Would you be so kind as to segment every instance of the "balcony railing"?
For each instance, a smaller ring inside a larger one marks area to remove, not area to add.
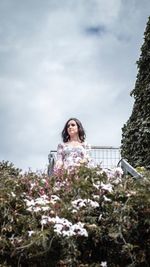
[[[121,152],[119,147],[105,146],[91,146],[91,157],[95,163],[95,164],[100,166],[102,168],[112,169],[112,168],[120,166],[123,170],[124,174],[129,174],[135,178],[140,178],[143,176],[137,172],[129,163],[127,160],[121,158]],[[48,175],[51,175],[53,171],[54,163],[55,165],[56,155],[57,150],[51,150],[48,156],[49,163],[48,166]]]
[[[91,152],[90,150],[91,157],[95,163],[96,165],[100,165],[102,168],[106,168],[110,169],[116,167],[121,159],[120,147],[104,146],[91,146]],[[49,163],[48,168],[48,175],[52,175],[51,174],[53,170],[54,163],[56,159],[56,150],[51,150],[48,156]]]
[[[91,156],[94,161],[97,164],[95,165],[99,165],[103,168],[108,168],[110,169],[116,167],[121,158],[120,148],[119,147],[105,146],[92,146],[91,149]]]

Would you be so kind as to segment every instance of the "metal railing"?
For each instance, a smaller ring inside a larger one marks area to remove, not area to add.
[[[91,146],[91,152],[90,150],[91,157],[95,163],[95,165],[100,165],[101,168],[113,169],[112,168],[120,166],[123,170],[124,174],[129,174],[135,178],[140,178],[143,176],[137,172],[128,162],[126,159],[121,158],[121,152],[119,147],[105,146]],[[48,162],[49,160],[48,169],[48,175],[51,175],[53,171],[54,164],[55,164],[57,150],[51,150],[48,156]]]
[[[99,165],[103,168],[106,168],[110,169],[116,167],[121,158],[120,148],[119,147],[105,146],[91,146],[91,157],[94,161],[97,164],[95,165]]]
[[[104,146],[91,146],[90,156],[92,158],[96,165],[100,165],[102,168],[106,168],[110,169],[116,167],[121,159],[120,147]],[[56,150],[51,150],[48,156],[49,165],[48,166],[48,175],[51,175],[53,170],[53,168],[56,158]]]
[[[136,171],[136,169],[128,163],[128,161],[124,159],[121,159],[119,163],[118,161],[118,166],[120,165],[125,175],[129,174],[135,178],[142,178],[142,175]]]

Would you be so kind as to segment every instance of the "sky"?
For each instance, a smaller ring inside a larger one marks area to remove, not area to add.
[[[41,170],[46,170],[48,163],[48,155],[51,150],[56,149],[61,140],[61,132],[67,120],[71,117],[76,117],[81,121],[86,132],[87,142],[92,145],[120,147],[121,142],[122,128],[131,114],[134,100],[129,94],[135,85],[136,77],[138,71],[136,63],[140,55],[140,49],[143,43],[143,37],[150,10],[150,0],[144,0],[41,0],[28,0],[24,1],[16,0],[0,0],[0,7],[0,160],[10,161],[17,167],[25,171],[30,168],[34,171]]]

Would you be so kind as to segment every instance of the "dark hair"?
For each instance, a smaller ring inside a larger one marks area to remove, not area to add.
[[[66,123],[62,132],[62,136],[63,142],[68,142],[70,138],[69,134],[68,133],[67,126],[69,122],[69,121],[74,120],[76,123],[78,128],[79,140],[80,138],[81,142],[84,142],[86,137],[86,135],[83,127],[82,124],[78,119],[74,118],[70,118]]]

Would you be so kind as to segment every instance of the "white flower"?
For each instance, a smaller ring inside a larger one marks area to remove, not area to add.
[[[112,170],[104,169],[104,172],[107,176],[109,180],[112,180],[114,177],[114,172],[113,174]]]
[[[51,221],[51,218],[48,216],[43,215],[41,221],[41,225],[47,224],[47,223]]]
[[[77,213],[77,209],[74,209],[70,212],[74,213]]]
[[[65,236],[68,237],[78,235],[87,237],[88,235],[88,234],[85,228],[83,223],[79,222],[78,223],[73,225],[71,222],[64,218],[60,218],[57,216],[54,218],[49,218],[46,216],[42,216],[42,224],[46,224],[48,222],[53,222],[54,224],[54,232],[55,232],[59,235]]]
[[[70,236],[68,232],[69,230],[70,232],[70,228],[72,225],[72,223],[68,221],[68,220],[64,218],[59,218],[57,215],[56,218],[53,218],[53,222],[55,223],[54,228],[54,232],[55,232],[60,235],[66,236]]]
[[[87,201],[88,205],[89,203],[91,207],[95,208],[99,207],[99,203],[95,201],[93,201],[89,199]]]
[[[44,195],[40,197],[35,200],[36,204],[43,205],[50,203],[49,202],[45,197]]]
[[[64,226],[68,226],[68,227],[72,225],[72,223],[68,221],[68,220],[64,218],[59,218],[57,215],[56,218],[56,224],[63,224]]]
[[[48,220],[46,218],[41,220],[41,225],[43,225],[47,224]]]
[[[56,181],[54,188],[53,188],[55,192],[59,190],[60,190],[61,187],[65,186],[66,182],[65,181],[61,182],[63,181],[60,182],[59,180],[57,183]]]
[[[41,196],[41,198],[46,199],[48,199],[48,196],[44,194],[44,195]]]
[[[105,261],[106,262],[101,262],[101,267],[107,267],[107,262]]]
[[[45,211],[50,210],[50,207],[46,206],[42,207],[41,206],[41,210]]]
[[[94,208],[99,207],[99,206],[98,202],[90,200],[91,199],[79,199],[75,200],[71,202],[74,208],[78,210],[83,207],[86,207],[87,204]]]
[[[99,195],[93,195],[94,200],[95,199],[99,199]]]
[[[47,197],[48,196],[44,195],[40,197],[35,199],[36,200],[30,199],[32,200],[25,199],[26,204],[28,208],[27,209],[28,211],[33,212],[38,212],[42,210],[45,211],[50,209],[51,208],[45,205],[49,203],[50,202],[46,199]]]
[[[88,235],[88,233],[86,229],[84,228],[84,224],[80,222],[79,222],[76,224],[72,225],[71,230],[78,235],[87,237]]]
[[[113,180],[113,184],[117,184],[116,185],[120,183],[121,182],[121,178],[118,177]]]
[[[49,216],[49,222],[54,223],[56,222],[56,218],[52,217],[51,219]]]
[[[29,206],[35,206],[35,202],[32,198],[32,200],[25,199],[26,205]]]
[[[84,199],[79,199],[75,200],[71,202],[74,208],[79,209],[86,206],[86,203]]]
[[[15,197],[17,195],[13,193],[15,192],[11,192],[12,197]]]
[[[76,224],[74,224],[74,228],[80,228],[78,227],[83,228],[84,224],[85,223],[81,223],[80,221]]]
[[[117,176],[122,177],[123,173],[123,171],[121,167],[116,167],[115,169],[114,167],[114,171],[113,169],[115,176]]]
[[[51,198],[50,203],[54,204],[59,200],[61,199],[56,195],[51,195]]]
[[[65,237],[66,235],[68,237],[76,235],[75,234],[71,229],[70,230],[66,231],[68,230],[63,230],[61,234],[63,234],[61,235]]]
[[[60,198],[56,195],[51,195],[51,199],[52,199],[56,201],[56,200],[60,200]]]
[[[54,232],[56,232],[56,233],[61,235],[62,233],[63,225],[61,224],[55,224],[54,227]]]
[[[104,170],[98,170],[96,173],[99,175],[103,174]]]
[[[122,168],[118,167],[112,169],[111,170],[107,169],[104,169],[104,171],[106,174],[108,178],[108,179],[113,180],[115,180],[117,178],[121,178],[123,174],[123,172]]]
[[[109,192],[112,192],[113,188],[112,190],[112,184],[108,183],[110,184],[107,184],[101,183],[101,188]]]
[[[33,187],[37,185],[36,184],[35,182],[30,184],[31,189],[33,189]]]
[[[111,199],[107,198],[104,194],[103,198],[104,196],[104,201],[109,202],[111,202]]]
[[[102,214],[100,214],[98,220],[99,222],[101,220],[102,216]]]
[[[32,212],[33,210],[32,206],[29,206],[31,207],[27,208],[28,211]]]
[[[41,210],[41,208],[39,207],[33,207],[33,211],[36,212],[42,211]]]
[[[28,231],[29,238],[33,233],[34,235],[35,231],[30,230],[32,231]]]
[[[100,181],[95,182],[97,183],[93,183],[93,186],[97,189],[101,188],[100,187],[100,183],[101,185]]]
[[[46,183],[46,179],[44,177],[42,180],[41,178],[41,182]]]

